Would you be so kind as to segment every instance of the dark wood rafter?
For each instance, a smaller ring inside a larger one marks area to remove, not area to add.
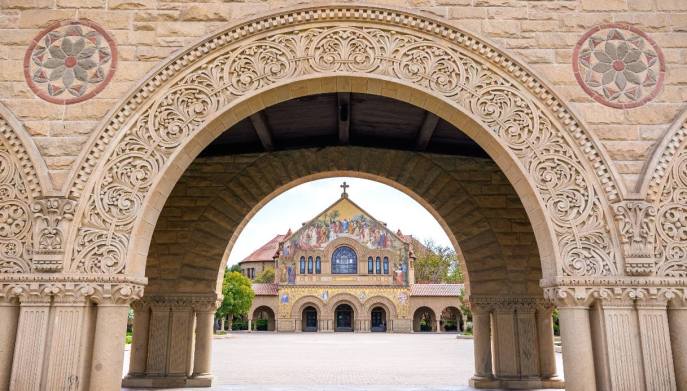
[[[261,111],[250,116],[251,122],[263,146],[266,151],[274,151],[274,145],[271,132],[267,123],[266,117],[263,111]]]
[[[426,112],[426,115],[422,125],[418,133],[416,144],[416,149],[419,151],[424,151],[427,147],[432,136],[437,126],[439,119],[439,117],[434,114],[430,112]]]
[[[350,140],[350,133],[351,111],[351,93],[337,93],[337,99],[338,127],[339,143],[343,145],[349,144]]]

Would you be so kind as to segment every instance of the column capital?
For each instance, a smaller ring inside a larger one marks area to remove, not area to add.
[[[174,310],[182,310],[191,309],[197,312],[209,312],[214,313],[221,303],[222,297],[219,295],[213,293],[205,294],[181,294],[177,293],[171,294],[155,293],[150,295],[146,295],[142,300],[148,305],[158,307],[168,307]]]
[[[32,266],[33,270],[37,272],[62,272],[65,247],[65,241],[69,234],[69,227],[73,218],[76,208],[76,201],[70,199],[65,197],[45,197],[34,200],[31,205],[31,209],[33,217],[33,240],[34,246]]]
[[[502,296],[472,295],[468,299],[472,313],[487,312],[511,312],[515,310],[522,312],[535,312],[538,306],[543,305],[548,305],[544,297],[534,296],[518,296],[512,297]]]

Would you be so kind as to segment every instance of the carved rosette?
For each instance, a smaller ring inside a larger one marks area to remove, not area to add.
[[[195,66],[188,58],[179,66],[185,73],[157,92],[147,91],[135,99],[145,102],[129,125],[123,120],[138,103],[134,103],[108,128],[111,135],[124,127],[127,132],[104,164],[104,175],[94,181],[92,190],[87,191],[87,206],[80,221],[71,272],[123,273],[125,265],[125,257],[134,220],[140,215],[143,202],[153,182],[174,151],[231,102],[277,83],[322,74],[345,74],[372,75],[405,83],[452,101],[479,120],[519,159],[523,168],[531,177],[552,221],[560,250],[562,274],[576,276],[598,276],[617,274],[616,255],[609,233],[609,218],[600,200],[604,191],[595,179],[598,172],[604,179],[610,199],[616,198],[614,185],[601,161],[589,163],[598,169],[592,171],[583,164],[584,152],[569,141],[569,136],[583,143],[585,150],[594,150],[593,145],[565,112],[559,114],[568,118],[564,124],[550,112],[562,109],[546,107],[551,101],[535,101],[545,94],[539,89],[536,96],[528,91],[529,86],[519,84],[527,74],[503,76],[513,71],[513,64],[499,54],[494,57],[486,57],[481,53],[492,49],[458,32],[451,32],[457,39],[437,44],[437,37],[390,23],[394,18],[374,18],[373,24],[342,27],[328,16],[311,27],[304,23],[290,31],[278,31],[230,45],[223,41],[216,42],[207,50],[217,50],[210,61]],[[155,90],[167,76],[160,76],[150,88]],[[313,11],[312,20],[324,14]],[[365,11],[359,15],[360,21],[369,15]],[[388,27],[376,27],[385,19]],[[601,155],[593,151],[591,160]]]
[[[31,205],[31,210],[33,214],[33,241],[34,245],[33,264],[33,270],[40,272],[58,272],[62,270],[65,246],[65,241],[67,237],[69,224],[73,218],[76,204],[74,200],[63,198],[43,198],[34,201]]]
[[[620,235],[620,240],[625,258],[625,270],[627,275],[651,275],[654,271],[655,263],[654,252],[656,212],[656,207],[644,201],[625,201],[613,205],[613,209],[616,215],[615,217],[617,222]]]

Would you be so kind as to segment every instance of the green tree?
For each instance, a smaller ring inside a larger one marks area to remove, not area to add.
[[[433,241],[429,240],[422,245],[416,245],[415,278],[418,283],[463,283],[464,279],[456,253],[451,247],[436,245]]]
[[[269,268],[264,270],[256,276],[255,281],[257,283],[274,283],[275,277],[275,272],[273,268]]]
[[[233,264],[228,270],[231,272],[241,272],[241,269],[239,264]]]
[[[227,269],[224,276],[222,293],[224,297],[221,305],[217,310],[216,314],[219,318],[228,316],[229,322],[229,329],[231,329],[231,323],[234,317],[245,315],[251,307],[252,301],[255,295],[251,287],[251,283],[249,279],[238,272]]]

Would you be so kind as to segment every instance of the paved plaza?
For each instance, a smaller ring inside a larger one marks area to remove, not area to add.
[[[234,391],[313,391],[317,390],[334,391],[406,391],[473,390],[466,384],[473,372],[473,341],[469,339],[457,339],[455,334],[419,334],[333,333],[329,334],[315,333],[282,334],[266,333],[237,333],[224,338],[214,339],[213,368],[215,379],[213,390]],[[561,354],[556,354],[559,370],[562,375]],[[125,366],[129,363],[127,351]]]

